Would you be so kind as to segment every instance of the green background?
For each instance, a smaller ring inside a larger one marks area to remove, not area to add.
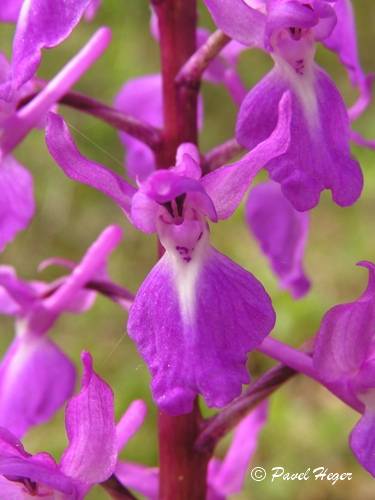
[[[258,247],[245,228],[242,208],[230,220],[211,227],[213,242],[217,248],[257,276],[271,295],[277,314],[277,323],[274,335],[296,347],[316,332],[323,314],[334,304],[354,300],[366,285],[366,271],[354,266],[360,260],[375,260],[374,214],[375,210],[375,152],[353,147],[353,152],[361,162],[365,177],[365,191],[355,206],[345,209],[335,206],[327,193],[323,194],[320,205],[311,214],[311,229],[306,256],[306,269],[313,280],[313,289],[304,299],[294,302],[278,285]],[[46,150],[42,131],[34,130],[14,154],[34,175],[38,211],[29,228],[17,237],[1,256],[1,263],[15,266],[20,276],[26,279],[52,279],[58,275],[52,269],[37,276],[36,267],[41,260],[56,255],[77,260],[106,225],[115,223],[124,227],[124,240],[110,260],[110,273],[115,281],[135,292],[156,260],[156,240],[131,228],[118,208],[101,194],[67,179],[50,158]],[[300,376],[279,390],[271,399],[269,420],[252,463],[268,470],[275,466],[283,466],[287,472],[300,472],[323,465],[333,472],[353,472],[353,480],[332,486],[329,482],[305,481],[252,482],[249,474],[243,493],[232,497],[238,499],[363,499],[375,498],[372,477],[360,467],[348,447],[348,435],[359,416],[314,382]],[[139,398],[146,400],[149,410],[145,425],[122,454],[124,459],[155,465],[157,460],[156,412],[149,393],[149,375],[133,344],[124,334],[127,313],[100,296],[92,310],[81,316],[64,315],[53,329],[52,337],[75,362],[80,369],[79,353],[85,348],[94,355],[96,369],[113,387],[116,397],[116,416],[120,416],[131,400]],[[85,42],[98,26],[107,25],[113,29],[113,41],[104,56],[77,84],[76,89],[110,104],[127,79],[159,71],[158,48],[149,33],[149,8],[146,0],[105,0],[94,22],[80,24],[71,37],[58,48],[45,52],[39,74],[46,78],[51,77]],[[84,135],[76,135],[81,151],[121,173],[124,153],[116,132],[101,122],[71,110],[61,109],[68,121]],[[201,138],[202,152],[233,136],[236,110],[223,88],[204,83],[205,123]],[[356,0],[355,6],[362,63],[366,71],[375,71],[374,47],[375,4],[373,0]],[[51,422],[32,430],[23,440],[29,452],[46,450],[58,458],[66,445],[62,410]],[[240,72],[248,87],[254,85],[271,66],[270,58],[259,51],[249,51],[241,57]],[[352,103],[356,96],[335,56],[319,47],[317,59],[334,77],[348,104]],[[371,107],[354,127],[370,138],[375,138],[375,108]],[[14,335],[12,319],[1,317],[0,349],[3,353]],[[256,376],[272,364],[263,355],[253,354],[250,360],[250,372]],[[13,27],[2,25],[0,29],[1,45],[9,55]],[[201,24],[212,28],[212,23],[201,4]],[[88,498],[99,499],[107,497],[100,488],[94,488]],[[224,454],[227,440],[217,450],[218,455]]]

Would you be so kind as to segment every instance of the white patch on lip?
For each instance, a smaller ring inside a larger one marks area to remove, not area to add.
[[[206,229],[201,238],[197,243],[191,255],[191,259],[188,263],[183,260],[178,252],[173,252],[169,253],[174,273],[174,277],[177,289],[181,314],[184,323],[190,325],[195,322],[196,300],[197,293],[196,292],[197,283],[208,247],[208,233]]]
[[[195,322],[196,302],[196,290],[200,272],[204,263],[209,246],[209,231],[205,221],[191,221],[195,226],[191,226],[191,231],[184,234],[177,234],[173,225],[160,223],[158,231],[161,242],[166,250],[166,256],[169,262],[178,299],[182,319],[185,325],[191,325]]]
[[[315,83],[314,64],[313,62],[306,64],[305,73],[302,75],[297,73],[293,67],[279,55],[273,53],[273,57],[278,68],[282,75],[288,82],[296,94],[303,109],[304,115],[309,126],[310,131],[316,130],[319,126],[319,111],[317,97],[315,89]]]

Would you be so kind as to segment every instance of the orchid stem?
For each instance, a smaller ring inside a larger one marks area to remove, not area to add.
[[[125,487],[120,482],[115,475],[110,476],[105,482],[101,483],[100,484],[114,500],[137,500],[137,498]]]
[[[97,118],[118,130],[122,131],[144,143],[154,151],[161,147],[162,137],[161,130],[122,112],[98,100],[78,92],[70,91],[60,98],[59,103],[68,106]],[[25,105],[35,97],[39,93],[34,93],[23,98],[20,104],[21,107]]]
[[[283,363],[269,370],[251,385],[247,393],[240,397],[218,414],[207,421],[195,444],[196,449],[201,452],[213,450],[220,439],[232,430],[239,423],[241,419],[295,375],[302,373],[313,379],[325,387],[336,396],[359,413],[363,411],[361,404],[356,400],[339,384],[327,383],[321,380],[314,368],[310,355],[287,345],[275,339],[268,337],[257,350],[278,361]]]
[[[198,91],[199,89],[201,79],[204,72],[213,60],[230,41],[231,39],[220,30],[216,30],[206,41],[190,58],[182,68],[175,79],[178,86],[187,86]]]
[[[181,68],[195,51],[196,45],[197,7],[196,0],[154,0],[153,4],[157,15],[159,27],[163,90],[163,113],[164,117],[163,148],[156,154],[157,168],[167,168],[174,164],[178,146],[184,142],[197,143],[198,138],[197,123],[197,110],[198,92],[177,85],[175,79]],[[194,445],[200,431],[202,420],[197,401],[192,412],[184,415],[172,416],[160,411],[158,421],[159,435],[160,490],[159,495],[160,500],[205,500],[207,491],[206,476],[210,454],[195,450]]]
[[[249,412],[294,376],[298,372],[284,365],[278,365],[268,371],[252,384],[247,393],[237,399],[223,410],[219,413],[207,421],[202,431],[195,442],[195,447],[197,451],[204,452],[212,452],[219,440],[232,430]]]

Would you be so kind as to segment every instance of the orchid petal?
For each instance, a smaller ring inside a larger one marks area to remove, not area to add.
[[[52,5],[49,0],[25,0],[22,6],[13,43],[12,69],[13,79],[13,83],[16,89],[27,81],[31,79],[40,64],[42,48],[51,48],[59,44],[67,38],[78,23],[81,17],[90,3],[90,0],[55,0]]]
[[[82,361],[84,369],[81,392],[69,401],[66,411],[66,427],[69,444],[61,460],[61,470],[68,476],[77,480],[86,485],[95,484],[106,480],[114,471],[117,459],[116,427],[115,427],[113,394],[111,389],[93,370],[91,356],[87,353],[82,353]]]
[[[16,271],[11,266],[0,266],[0,286],[12,301],[19,306],[18,311],[21,312],[30,309],[35,302],[37,295],[35,287],[17,277]]]
[[[75,369],[71,362],[53,342],[42,338],[16,338],[11,345],[0,365],[0,426],[7,428],[18,437],[22,437],[30,427],[47,422],[72,394],[75,381]]]
[[[282,97],[279,104],[279,114],[277,123],[273,131],[271,130],[268,137],[264,139],[250,152],[237,162],[220,168],[202,178],[202,184],[208,194],[214,203],[217,213],[219,219],[225,219],[231,216],[241,201],[250,184],[257,173],[271,161],[281,155],[287,150],[289,145],[291,112],[290,111],[290,96],[286,92]]]
[[[288,89],[291,94],[291,107],[292,111],[290,144],[288,150],[270,162],[266,167],[273,180],[280,183],[284,194],[298,211],[304,211],[312,208],[318,204],[321,190],[330,189],[334,200],[340,206],[352,205],[359,198],[363,185],[363,177],[358,162],[351,158],[349,146],[349,120],[343,100],[333,83],[326,74],[316,66],[306,62],[306,67],[300,71],[279,57],[275,68],[259,83],[252,89],[242,104],[237,124],[237,141],[245,147],[251,149],[266,139],[270,134],[277,120],[277,105],[282,94]]]
[[[182,250],[172,248],[162,240],[168,251],[153,269],[139,290],[130,311],[128,326],[129,335],[135,341],[153,376],[152,387],[154,397],[160,408],[174,415],[190,412],[197,392],[202,394],[209,406],[222,407],[241,393],[242,384],[248,383],[249,377],[246,368],[246,355],[260,343],[273,328],[275,318],[270,299],[259,282],[250,274],[208,245],[206,236],[200,237],[189,261]]]
[[[263,252],[269,259],[274,273],[279,277],[281,286],[289,290],[295,298],[299,298],[306,294],[311,286],[303,270],[303,258],[308,232],[309,218],[306,213],[297,212],[281,192],[280,186],[272,182],[266,182],[258,185],[251,190],[246,205],[246,220],[250,229],[258,242]]]
[[[268,406],[267,402],[264,402],[244,418],[236,428],[232,442],[228,451],[224,459],[220,465],[216,470],[214,475],[209,473],[208,482],[211,488],[223,495],[223,497],[235,494],[241,492],[246,478],[251,460],[257,448],[258,444],[259,435],[267,420]]]
[[[0,11],[0,22],[10,22],[14,23],[17,22],[20,10],[22,6],[23,0],[2,0]]]
[[[0,163],[0,190],[1,194],[0,207],[0,251],[15,238],[16,234],[27,227],[34,213],[33,181],[30,173],[11,156],[7,155]]]
[[[316,339],[313,358],[314,366],[324,379],[329,382],[339,381],[345,377],[354,377],[363,363],[367,359],[374,336],[375,328],[374,300],[375,294],[375,265],[366,261],[359,264],[367,268],[369,272],[369,284],[364,294],[360,298],[353,302],[345,304],[336,305],[326,313],[323,319]]]
[[[358,460],[364,468],[374,476],[375,476],[375,415],[373,407],[372,409],[367,409],[364,414],[354,428],[350,436],[350,447]]]
[[[110,197],[122,208],[128,213],[130,209],[131,199],[136,190],[116,173],[97,163],[91,161],[82,156],[75,145],[71,135],[67,126],[62,118],[54,113],[50,113],[46,134],[46,142],[50,153],[60,167],[69,178],[90,186],[101,191],[105,194]]]
[[[124,486],[130,488],[143,495],[149,500],[158,500],[159,478],[159,469],[142,466],[142,465],[119,461],[116,466],[115,475]]]
[[[247,4],[242,0],[203,0],[218,28],[232,38],[245,45],[250,46],[257,46],[262,47],[264,38],[264,33],[266,18],[265,14]]]

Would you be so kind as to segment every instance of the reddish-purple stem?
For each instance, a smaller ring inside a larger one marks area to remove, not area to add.
[[[194,89],[192,90],[199,89],[201,79],[204,72],[213,60],[230,41],[232,39],[218,29],[206,41],[190,58],[185,64],[179,72],[176,78],[177,85],[182,86],[189,86]]]
[[[182,67],[195,51],[196,37],[197,9],[196,0],[155,0],[153,4],[158,16],[163,84],[163,102],[164,114],[163,147],[156,154],[158,168],[166,168],[174,164],[177,147],[183,142],[198,143],[197,127],[197,109],[198,89],[176,84],[176,77]],[[206,472],[210,453],[195,451],[194,444],[201,430],[202,420],[197,402],[191,414],[174,417],[160,411],[158,422],[159,430],[160,500],[204,500],[206,496]]]
[[[245,149],[233,138],[218,146],[217,146],[207,153],[206,154],[203,163],[203,169],[206,174],[218,168],[234,159],[238,155],[245,152]]]
[[[59,103],[76,109],[80,111],[91,115],[103,121],[111,126],[128,134],[134,137],[147,145],[155,151],[161,149],[162,135],[160,130],[146,123],[139,120],[95,99],[78,92],[71,91],[62,96]],[[35,92],[25,96],[19,104],[20,109],[35,98],[40,92]],[[45,82],[38,82],[42,89],[45,85]]]

